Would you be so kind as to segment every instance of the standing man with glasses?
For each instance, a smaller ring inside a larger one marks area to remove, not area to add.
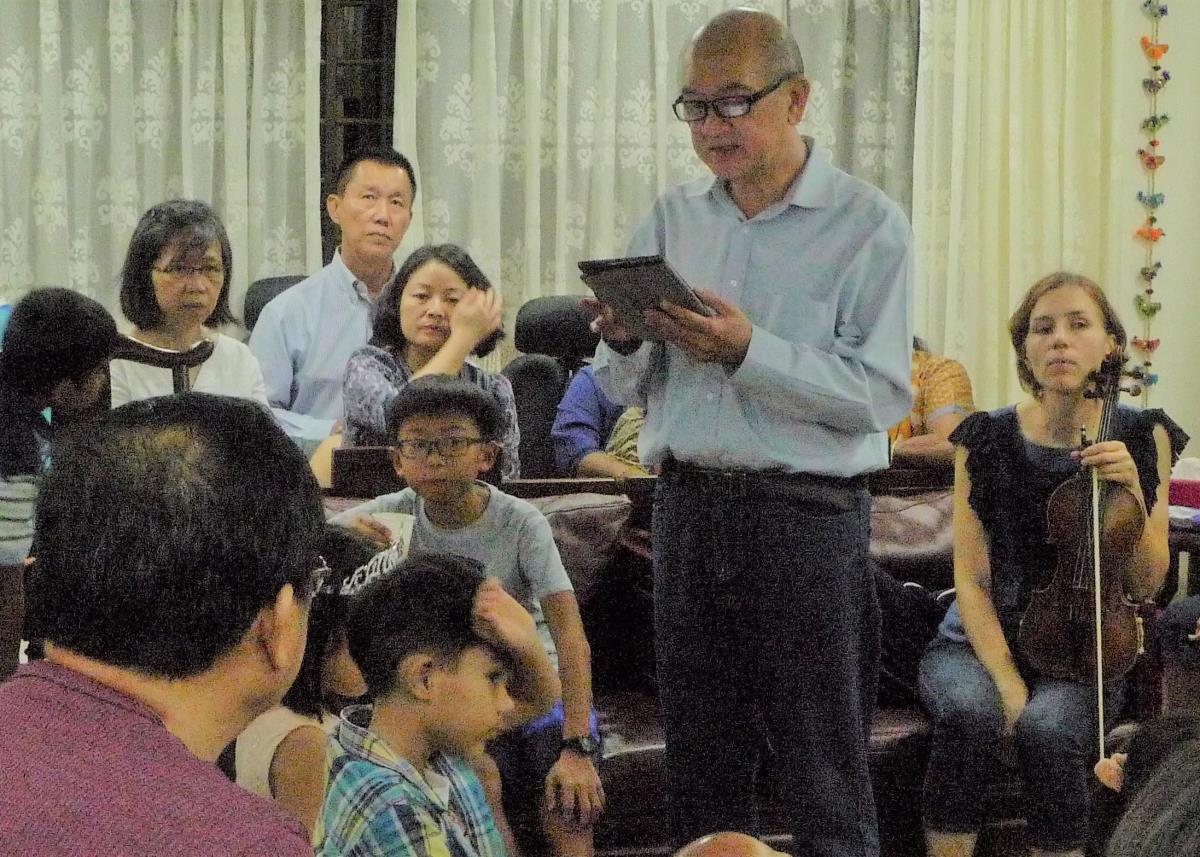
[[[690,127],[694,149],[714,175],[665,192],[630,242],[629,255],[663,254],[715,312],[710,318],[667,303],[645,315],[659,342],[633,340],[609,307],[592,303],[604,341],[598,350],[594,374],[613,401],[647,407],[638,450],[643,463],[662,466],[653,525],[658,676],[666,730],[672,833],[677,845],[714,830],[757,832],[754,780],[761,752],[770,748],[791,803],[795,853],[809,855],[877,855],[879,847],[866,755],[878,658],[878,610],[868,558],[869,504],[864,474],[887,466],[887,428],[909,412],[911,231],[903,212],[876,189],[833,167],[828,150],[796,132],[810,93],[797,43],[778,20],[761,12],[737,9],[720,14],[698,32],[683,56],[683,90],[673,109]]]

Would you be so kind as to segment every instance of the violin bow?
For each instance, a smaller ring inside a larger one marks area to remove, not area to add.
[[[1101,566],[1100,482],[1097,468],[1091,467],[1091,535],[1093,558],[1093,619],[1095,624],[1094,637],[1096,676],[1096,696],[1099,758],[1106,759],[1106,738],[1104,688],[1102,579]],[[1089,445],[1085,431],[1081,430],[1081,441],[1084,449]]]
[[[1091,529],[1093,577],[1093,609],[1096,676],[1096,703],[1099,758],[1106,758],[1106,734],[1104,697],[1103,616],[1101,560],[1101,487],[1097,468],[1091,467]],[[1138,382],[1126,388],[1121,386],[1121,376],[1125,375],[1140,383],[1146,377],[1141,366],[1129,371],[1122,369],[1127,359],[1123,352],[1117,352],[1107,357],[1101,370],[1096,373],[1097,381],[1104,384],[1105,392],[1098,397],[1104,399],[1098,439],[1107,439],[1113,410],[1122,391],[1133,395],[1140,395],[1142,387]],[[1092,444],[1086,433],[1086,428],[1081,428],[1081,450]]]

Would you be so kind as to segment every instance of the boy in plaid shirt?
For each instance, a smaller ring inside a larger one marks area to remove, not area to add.
[[[560,693],[557,674],[539,639],[531,616],[493,579],[484,579],[481,564],[449,554],[414,553],[390,574],[371,582],[352,602],[347,631],[351,654],[362,671],[375,705],[349,707],[330,742],[328,787],[315,837],[317,855],[394,855],[408,857],[503,857],[507,853],[481,785],[467,760],[482,753],[485,741],[548,710]]]

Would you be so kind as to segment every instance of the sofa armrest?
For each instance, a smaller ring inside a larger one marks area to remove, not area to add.
[[[603,571],[615,555],[620,543],[620,534],[630,514],[630,501],[625,496],[617,494],[574,493],[563,495],[552,495],[533,498],[529,501],[546,516],[564,565],[575,589],[577,599],[581,606],[589,601],[599,586]]]

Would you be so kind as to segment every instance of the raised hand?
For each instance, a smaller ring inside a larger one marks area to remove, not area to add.
[[[476,593],[472,613],[472,627],[479,636],[497,648],[510,653],[518,653],[532,646],[540,649],[544,647],[537,635],[535,623],[530,613],[503,588],[498,579],[489,576],[479,587]]]
[[[483,289],[467,288],[454,308],[450,318],[451,335],[457,334],[468,339],[474,346],[501,327],[503,308],[501,296],[496,289]]]

